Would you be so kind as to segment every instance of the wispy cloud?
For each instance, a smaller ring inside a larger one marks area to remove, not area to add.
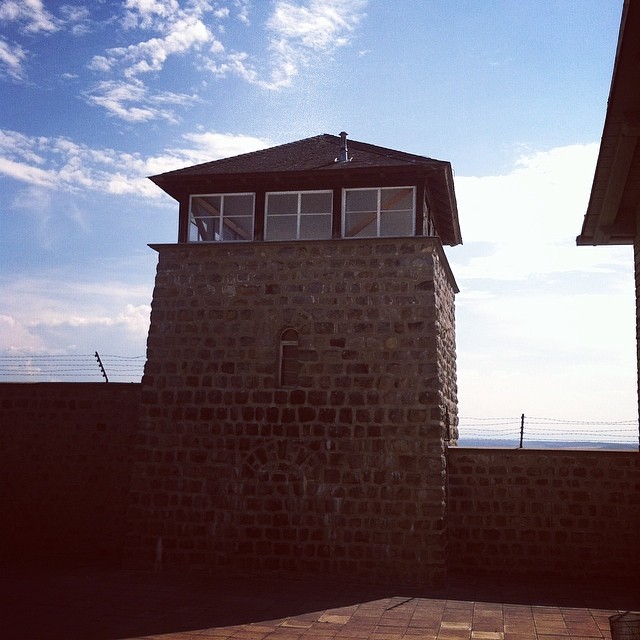
[[[362,0],[314,0],[301,4],[281,0],[276,3],[274,11],[268,22],[268,27],[275,39],[286,39],[292,46],[295,42],[309,50],[322,51],[331,49],[337,46],[342,46],[348,43],[347,33],[351,33],[362,17],[362,11],[366,3]]]
[[[177,121],[174,108],[161,109],[154,105],[160,100],[145,84],[143,78],[150,73],[161,73],[170,57],[191,54],[199,69],[211,72],[218,78],[236,76],[249,83],[272,91],[290,86],[301,69],[310,66],[321,55],[328,55],[337,48],[348,44],[350,35],[362,18],[366,0],[310,0],[301,3],[277,1],[265,24],[251,27],[248,2],[240,0],[224,7],[207,0],[182,4],[175,0],[127,0],[121,26],[135,35],[154,34],[150,37],[135,41],[128,45],[110,48],[102,54],[94,56],[88,66],[94,72],[111,75],[110,79],[97,82],[84,96],[90,103],[103,108],[112,115],[133,122],[161,119]],[[264,40],[268,62],[264,63],[258,56],[227,45],[219,36],[225,32],[224,23],[230,19],[236,19],[247,27],[256,30],[254,41]]]
[[[44,277],[0,278],[0,298],[3,302],[0,307],[0,350],[16,353],[64,353],[79,348],[78,340],[89,339],[96,346],[116,330],[126,339],[122,353],[142,353],[149,324],[150,306],[150,286],[121,281],[84,282],[70,274],[61,274],[57,277]],[[79,329],[85,330],[86,336],[79,338]],[[132,345],[137,345],[134,351],[130,351]],[[83,347],[91,350],[90,344]]]
[[[93,67],[102,63],[103,67],[113,68],[117,65],[123,67],[123,73],[126,78],[132,78],[145,73],[161,71],[168,58],[173,55],[181,55],[193,49],[200,49],[204,43],[210,43],[215,40],[208,28],[198,16],[186,15],[171,20],[163,29],[165,35],[124,47],[113,48],[106,51],[106,55],[97,59]]]
[[[206,67],[217,76],[236,75],[248,82],[270,90],[279,90],[290,86],[302,68],[310,67],[320,57],[328,55],[338,48],[350,43],[349,37],[363,18],[367,0],[310,0],[300,3],[279,0],[275,3],[273,11],[266,23],[266,32],[268,41],[269,67],[265,72],[264,66],[244,52],[238,51],[229,52],[222,50],[207,60]]]
[[[135,79],[107,80],[98,83],[90,90],[84,94],[86,100],[91,104],[104,108],[110,115],[118,117],[128,122],[137,123],[160,119],[166,120],[170,122],[177,122],[177,117],[173,109],[166,107],[170,105],[188,105],[198,101],[198,96],[165,92],[151,93],[142,81]]]
[[[88,33],[92,30],[91,15],[89,10],[85,7],[70,5],[63,5],[60,9],[60,13],[61,19],[73,35],[78,36],[84,35]]]
[[[456,191],[462,227],[466,246],[451,254],[465,257],[465,262],[455,268],[458,279],[478,280],[487,279],[504,281],[522,279],[535,275],[588,269],[593,263],[594,253],[575,249],[575,238],[579,232],[587,205],[599,145],[593,144],[573,145],[522,156],[512,172],[499,176],[475,177],[456,177]],[[474,254],[478,242],[491,247],[491,253]],[[596,259],[601,264],[608,253],[605,248]]]
[[[18,22],[23,30],[28,33],[55,32],[61,27],[56,19],[43,5],[42,0],[3,0],[0,4],[0,21],[14,22]]]
[[[0,39],[0,78],[6,76],[18,81],[24,77],[24,73],[23,64],[27,57],[27,53],[20,45],[12,44],[1,38]]]
[[[96,83],[83,95],[89,103],[103,108],[111,115],[129,122],[142,122],[161,119],[171,122],[178,122],[174,106],[192,104],[197,100],[196,96],[167,92],[153,92],[140,77],[150,73],[161,73],[169,57],[199,52],[205,45],[210,49],[218,42],[205,21],[205,15],[213,10],[211,2],[200,0],[181,7],[177,0],[127,0],[121,23],[124,29],[138,35],[151,32],[153,37],[135,41],[126,46],[109,48],[103,54],[94,56],[88,64],[90,70],[113,77]]]
[[[171,58],[190,58],[194,70],[220,78],[232,76],[268,90],[279,90],[291,86],[301,69],[311,67],[340,47],[347,45],[358,24],[362,20],[367,0],[278,0],[269,6],[270,12],[260,23],[253,24],[250,18],[251,3],[247,0],[233,0],[225,4],[212,0],[125,0],[114,20],[118,26],[118,41],[125,40],[128,44],[110,47],[86,61],[86,68],[95,74],[93,82],[81,94],[89,104],[103,109],[111,116],[132,123],[162,120],[174,123],[179,122],[178,107],[188,107],[198,101],[195,92],[171,91],[171,86],[178,86],[172,78],[162,77],[166,89],[162,93],[153,88]],[[79,36],[89,32],[93,27],[89,8],[69,4],[60,6],[55,13],[40,0],[0,0],[0,21],[17,25],[22,33],[32,35],[48,35],[62,29]],[[0,69],[3,77],[24,80],[27,75],[25,65],[30,58],[27,42],[13,42],[0,38]],[[251,52],[224,40],[227,25],[233,20],[244,27],[254,46]]]
[[[51,138],[28,136],[14,131],[0,130],[0,174],[36,187],[69,191],[93,190],[113,194],[129,194],[147,197],[159,198],[163,193],[148,180],[147,176],[183,167],[189,165],[256,150],[268,146],[268,142],[255,137],[202,131],[183,135],[184,145],[165,149],[162,154],[146,157],[136,153],[130,154],[111,149],[97,149],[60,137]]]
[[[46,8],[41,0],[0,0],[0,25],[4,23],[17,25],[21,32],[31,37],[42,35],[49,35],[66,28],[73,35],[83,35],[91,30],[90,15],[88,8],[69,5],[63,5],[58,10],[58,16],[54,14]],[[5,38],[0,38],[0,78],[7,77],[16,80],[24,80],[27,74],[24,66],[29,56],[29,50],[20,44],[9,41]]]

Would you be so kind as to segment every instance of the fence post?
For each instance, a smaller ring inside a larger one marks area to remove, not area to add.
[[[524,426],[525,417],[524,412],[521,416],[520,438],[520,442],[519,447],[521,449],[523,448],[523,444]]]

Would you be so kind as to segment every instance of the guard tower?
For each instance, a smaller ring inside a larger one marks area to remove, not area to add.
[[[457,438],[454,298],[457,288],[442,246],[461,243],[450,163],[350,140],[345,134],[321,135],[280,146],[162,174],[150,179],[180,203],[178,243],[152,246],[159,254],[144,379],[140,435],[133,481],[129,551],[131,559],[174,566],[335,575],[426,584],[440,583],[446,575],[445,447]]]

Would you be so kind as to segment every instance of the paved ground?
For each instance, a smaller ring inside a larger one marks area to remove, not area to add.
[[[48,570],[0,569],[0,638],[10,640],[110,640],[132,638],[175,640],[202,640],[206,638],[244,640],[459,640],[506,640],[588,638],[610,638],[608,617],[617,612],[640,609],[640,585],[560,585],[556,583],[501,583],[458,578],[449,589],[431,592],[391,587],[367,587],[337,582],[254,579],[226,576],[201,576],[98,569]]]

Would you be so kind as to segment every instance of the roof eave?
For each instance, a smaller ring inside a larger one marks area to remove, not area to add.
[[[635,81],[639,56],[637,37],[640,32],[640,11],[638,2],[625,0],[603,131],[590,197],[581,232],[576,241],[579,246],[631,244],[636,234],[635,221],[637,211],[630,210],[628,199],[624,200],[631,170],[637,155],[638,141],[640,137],[640,102]]]

